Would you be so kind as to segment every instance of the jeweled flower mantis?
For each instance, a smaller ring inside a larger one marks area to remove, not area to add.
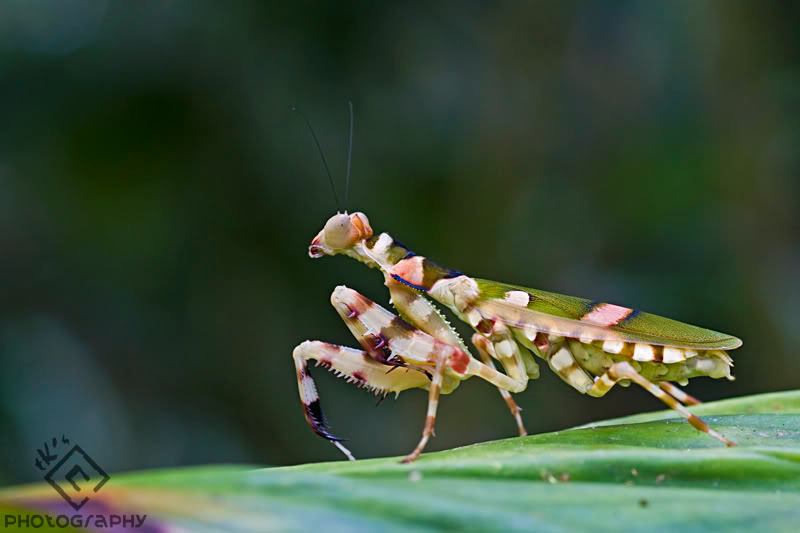
[[[691,425],[729,446],[735,445],[684,407],[700,402],[674,385],[698,376],[731,379],[732,360],[726,352],[742,345],[738,338],[625,307],[471,277],[416,254],[387,233],[375,234],[365,213],[344,213],[333,215],[308,246],[312,259],[343,254],[380,271],[399,317],[350,288],[339,286],[334,290],[330,301],[361,346],[360,350],[317,341],[302,342],[293,352],[300,395],[306,418],[313,431],[340,448],[350,460],[354,456],[328,430],[308,364],[311,359],[358,386],[383,395],[416,387],[428,390],[427,414],[420,442],[403,462],[418,459],[432,434],[440,394],[449,394],[468,377],[477,376],[496,386],[523,436],[527,434],[518,407],[510,394],[525,391],[529,380],[539,378],[539,360],[544,361],[561,379],[581,393],[601,398],[618,382],[635,382],[688,420]],[[433,302],[443,305],[474,329],[471,341],[478,355],[476,359]],[[497,361],[505,372],[496,370]]]

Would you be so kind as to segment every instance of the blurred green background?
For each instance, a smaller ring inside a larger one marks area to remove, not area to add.
[[[736,383],[695,379],[687,389],[705,400],[799,387],[800,231],[800,4],[792,2],[619,2],[399,3],[9,1],[0,4],[0,450],[0,485],[42,479],[32,461],[45,438],[67,434],[108,471],[210,463],[289,464],[342,458],[336,449],[309,431],[301,413],[290,351],[305,338],[357,345],[327,300],[335,285],[345,284],[386,305],[388,298],[379,274],[346,258],[308,259],[306,246],[337,207],[315,148],[301,119],[287,108],[300,106],[314,123],[342,196],[350,99],[356,112],[350,209],[366,211],[376,231],[388,231],[420,253],[472,275],[636,307],[742,337],[745,346],[734,353]],[[357,458],[404,454],[416,444],[423,424],[426,393],[412,390],[376,408],[374,398],[319,370],[315,375],[334,434],[348,437]],[[529,431],[540,432],[662,407],[642,390],[617,388],[601,400],[580,396],[543,366],[543,376],[518,397]],[[442,400],[433,450],[515,435],[515,425],[494,388],[473,379]]]

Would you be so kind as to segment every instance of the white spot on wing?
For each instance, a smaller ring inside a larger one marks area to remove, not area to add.
[[[685,360],[684,351],[678,348],[672,347],[664,347],[662,362],[667,364],[679,362]]]
[[[624,348],[625,344],[624,342],[620,341],[611,340],[603,341],[602,350],[608,353],[617,354],[621,353]]]
[[[629,308],[619,306],[612,304],[604,303],[598,305],[590,312],[582,317],[581,321],[588,322],[602,326],[612,326],[617,324],[631,314],[633,310]]]
[[[637,361],[651,361],[655,359],[655,354],[652,346],[648,344],[637,343],[634,348],[633,359]]]
[[[530,295],[526,292],[522,291],[510,291],[504,296],[504,301],[510,304],[515,305],[521,307],[527,307],[529,303],[530,299]]]

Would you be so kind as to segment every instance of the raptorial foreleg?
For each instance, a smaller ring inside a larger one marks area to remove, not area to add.
[[[422,437],[418,446],[406,459],[410,461],[419,456],[433,432],[439,395],[451,392],[460,381],[474,375],[483,378],[498,387],[511,392],[519,392],[525,388],[525,383],[505,375],[473,358],[461,346],[461,341],[451,344],[429,334],[401,319],[352,289],[337,286],[331,298],[333,304],[348,326],[374,360],[391,361],[393,357],[399,357],[405,367],[427,371],[431,380],[424,388],[429,390],[428,411]],[[382,353],[375,353],[379,346]]]
[[[671,395],[663,389],[677,389],[681,394],[688,396],[673,385],[664,388],[658,386],[638,373],[628,361],[621,361],[612,365],[606,373],[597,378],[594,385],[588,392],[591,396],[600,397],[606,394],[619,380],[628,379],[638,384],[668,406],[676,411],[698,430],[706,433],[728,446],[736,446],[733,442],[711,428],[703,421],[691,412],[677,399],[677,394]]]
[[[376,394],[381,395],[417,387],[427,387],[428,379],[424,373],[405,368],[390,373],[391,367],[376,361],[364,351],[317,341],[305,341],[296,347],[293,353],[300,397],[307,422],[315,433],[331,442],[352,460],[353,456],[341,443],[341,439],[330,434],[328,425],[322,410],[318,393],[308,364],[308,360],[315,360],[318,366],[322,366],[360,387],[366,388]]]
[[[389,289],[392,303],[402,314],[406,319],[418,328],[441,341],[458,347],[466,353],[469,351],[457,333],[431,302],[419,293],[396,281],[390,276],[386,276],[385,284]],[[472,339],[487,369],[495,372],[494,378],[503,375],[496,371],[496,367],[490,354],[494,349],[489,340],[476,333]],[[520,414],[521,410],[514,401],[509,392],[503,386],[498,386],[498,390],[508,407],[518,426],[521,437],[527,435]],[[520,369],[517,365],[517,359],[512,357],[505,360],[515,368],[508,373],[514,381],[514,389],[524,388],[525,383],[519,378],[526,373],[524,368]],[[480,372],[482,369],[475,367],[473,371]]]
[[[391,276],[386,275],[385,284],[389,290],[390,296],[390,303],[399,311],[403,318],[422,331],[441,341],[458,347],[468,353],[468,348],[455,330],[436,307],[423,295],[394,280]]]

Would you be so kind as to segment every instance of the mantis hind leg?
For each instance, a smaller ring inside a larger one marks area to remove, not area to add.
[[[422,437],[418,445],[413,452],[402,461],[408,463],[419,457],[433,432],[443,375],[447,369],[454,369],[464,364],[463,372],[465,376],[474,375],[479,376],[497,386],[507,403],[518,424],[522,436],[527,434],[519,414],[520,410],[509,394],[509,389],[517,392],[525,388],[525,383],[514,379],[497,371],[486,348],[491,346],[488,340],[476,333],[473,339],[478,341],[476,346],[488,364],[483,364],[471,358],[463,351],[449,344],[443,344],[442,350],[435,354],[436,363],[429,391],[428,409]],[[468,360],[463,362],[462,357]]]
[[[562,343],[553,346],[546,354],[547,361],[552,370],[567,383],[583,394],[591,389],[594,382],[590,376],[576,360],[567,343]]]
[[[691,400],[698,401],[671,384],[666,384],[657,385],[644,377],[635,370],[631,364],[623,360],[612,365],[606,373],[597,378],[594,385],[588,392],[593,397],[603,397],[619,380],[628,379],[636,383],[684,417],[693,427],[713,437],[729,447],[736,446],[733,442],[711,428],[702,420],[690,412],[681,401],[692,404]]]
[[[438,403],[446,362],[445,357],[439,357],[435,366],[429,391],[429,395],[426,418],[421,439],[415,449],[401,462],[406,463],[412,462],[417,459],[425,448],[429,439],[434,433],[435,420],[438,407]]]
[[[484,364],[492,369],[496,369],[492,357],[491,352],[493,345],[482,335],[477,333],[473,335],[472,342],[478,351]],[[498,390],[508,407],[511,414],[514,418],[517,424],[520,436],[526,436],[527,434],[521,415],[522,410],[516,403],[509,392],[502,388],[498,387]]]
[[[702,403],[701,401],[683,391],[671,383],[667,382],[661,382],[657,385],[668,394],[675,398],[682,403],[686,405],[697,405]]]

